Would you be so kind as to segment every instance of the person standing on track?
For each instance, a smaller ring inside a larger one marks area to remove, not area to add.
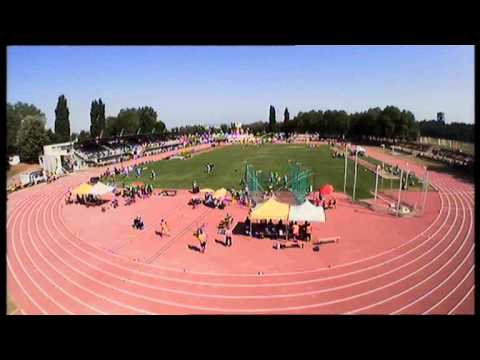
[[[200,243],[201,252],[204,253],[205,253],[206,249],[207,239],[205,230],[202,228],[200,228],[198,234],[198,239]]]
[[[311,241],[311,235],[312,229],[311,225],[307,220],[305,223],[305,240],[309,242]]]
[[[293,230],[292,228],[293,234],[293,239],[295,240],[299,238],[299,226],[296,221],[295,221],[293,225]]]
[[[232,246],[232,231],[230,225],[227,225],[225,231],[225,246],[230,247]]]

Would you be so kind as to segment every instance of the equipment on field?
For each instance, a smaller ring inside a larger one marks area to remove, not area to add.
[[[289,166],[287,174],[282,175],[277,172],[265,172],[260,170],[256,170],[253,165],[247,163],[241,183],[248,191],[253,198],[255,198],[267,191],[271,193],[282,191],[289,191],[293,194],[295,199],[299,203],[303,203],[307,194],[312,191],[312,177],[313,173],[309,170],[303,168],[299,162],[289,161]]]

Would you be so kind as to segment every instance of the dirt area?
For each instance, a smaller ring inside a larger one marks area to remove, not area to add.
[[[16,306],[10,297],[7,294],[7,315],[9,315],[15,313],[17,311],[17,307]]]
[[[15,165],[10,167],[10,170],[7,171],[7,184],[9,185],[13,183],[19,183],[20,181],[20,174],[27,172],[36,171],[41,169],[41,166],[38,164],[31,164],[21,163],[17,165]]]

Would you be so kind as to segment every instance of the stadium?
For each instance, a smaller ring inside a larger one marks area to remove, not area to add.
[[[194,195],[188,187],[172,189],[169,182],[168,165],[177,163],[186,168],[197,158],[195,174],[199,187],[233,185],[222,177],[224,164],[219,163],[214,155],[235,149],[234,157],[252,147],[257,152],[270,147],[308,153],[332,147],[324,141],[306,141],[302,139],[287,143],[279,139],[273,144],[239,144],[234,139],[218,140],[207,136],[195,140],[196,146],[185,139],[160,143],[151,142],[129,160],[116,163],[123,167],[141,163],[145,173],[140,179],[148,182],[149,166],[160,163],[159,177],[165,174],[167,187],[155,187],[152,197],[137,199],[133,204],[125,205],[122,196],[118,208],[94,204],[66,203],[66,195],[82,184],[106,178],[105,171],[114,165],[98,165],[63,176],[50,183],[39,184],[8,195],[8,288],[23,314],[369,314],[473,313],[474,259],[473,188],[449,175],[429,172],[426,208],[421,209],[424,192],[417,190],[403,191],[401,203],[416,209],[417,215],[400,216],[388,210],[398,191],[389,194],[388,186],[378,195],[376,208],[353,200],[339,189],[335,189],[336,208],[325,210],[323,220],[307,215],[313,227],[310,241],[282,239],[277,233],[274,237],[244,234],[243,223],[264,200],[252,208],[240,201],[230,200],[223,210],[200,204],[196,210],[187,204]],[[373,147],[366,149],[371,157],[406,170],[407,163]],[[233,218],[233,247],[226,247],[218,228],[227,214]],[[193,233],[202,225],[209,236],[206,251],[202,254]],[[274,208],[260,220],[288,221],[290,214]],[[272,196],[280,204],[295,207],[295,196],[284,196],[292,192],[285,190]],[[88,152],[93,162],[101,161],[106,155],[103,148]],[[145,225],[141,232],[131,227],[131,221],[138,213]],[[168,223],[169,236],[158,236],[161,218]],[[206,174],[201,164],[217,161],[213,175]],[[181,153],[190,148],[192,155],[190,159],[168,159]],[[420,175],[425,171],[419,166],[408,164],[410,170]],[[79,147],[81,156],[93,145],[89,142]],[[304,195],[303,200],[314,197],[318,189]],[[272,162],[267,160],[256,167],[272,167]],[[173,196],[161,193],[168,189],[176,190]],[[125,179],[136,180],[133,170]],[[146,139],[136,138],[137,145]],[[363,186],[369,188],[365,177]]]
[[[475,192],[472,178],[475,155],[451,141],[427,143],[422,136],[457,126],[433,121],[417,122],[412,112],[391,106],[350,113],[334,110],[299,112],[292,120],[286,107],[283,121],[276,121],[275,107],[271,106],[268,120],[252,123],[236,121],[216,126],[187,125],[167,128],[151,107],[122,108],[116,116],[106,116],[103,100],[91,102],[90,131],[72,136],[66,97],[61,95],[55,110],[55,132],[46,129],[45,114],[26,103],[7,104],[8,183],[6,223],[7,313],[14,315],[435,315],[470,315],[475,313],[475,223]]]

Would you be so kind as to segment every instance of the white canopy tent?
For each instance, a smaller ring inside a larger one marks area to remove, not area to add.
[[[289,212],[289,221],[297,221],[320,222],[325,222],[325,213],[323,207],[317,207],[307,200],[303,204],[296,206],[291,206]]]
[[[90,194],[95,195],[103,195],[107,193],[112,192],[114,191],[114,187],[106,185],[101,182],[97,182],[92,188],[90,192]]]

